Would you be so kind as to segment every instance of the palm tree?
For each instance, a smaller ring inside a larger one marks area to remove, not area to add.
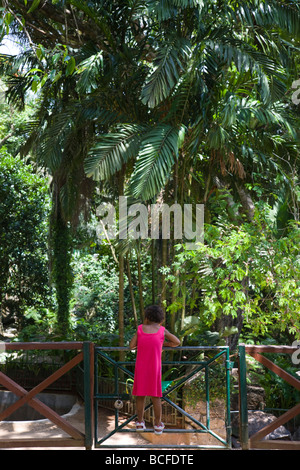
[[[36,119],[32,124],[31,135],[21,151],[34,153],[38,164],[46,168],[52,179],[53,211],[51,219],[51,227],[53,254],[53,277],[56,285],[58,304],[58,317],[62,332],[66,331],[70,290],[72,284],[70,266],[71,235],[70,229],[75,226],[80,212],[84,207],[94,185],[92,179],[88,179],[85,174],[83,164],[88,149],[95,140],[95,136],[109,130],[110,126],[123,118],[132,122],[136,119],[137,110],[134,105],[135,75],[135,59],[140,56],[143,46],[139,46],[137,51],[129,47],[129,42],[136,39],[140,44],[139,27],[135,21],[135,16],[140,7],[137,1],[133,9],[129,3],[121,8],[117,3],[107,2],[106,11],[109,21],[105,21],[102,8],[99,22],[99,6],[87,7],[86,2],[70,2],[72,16],[64,39],[68,46],[61,46],[61,25],[65,26],[67,11],[60,5],[49,10],[49,4],[35,2],[25,8],[17,2],[13,4],[3,0],[2,4],[6,12],[7,24],[14,18],[11,28],[18,33],[19,16],[23,15],[25,37],[31,46],[31,50],[22,54],[11,62],[7,57],[2,57],[2,67],[10,74],[7,97],[18,105],[23,106],[25,91],[31,88],[35,91],[40,91],[40,104]],[[79,36],[80,19],[76,20],[75,9],[84,15],[85,21],[92,22],[98,31],[99,44],[93,40],[93,28],[84,29],[90,34],[85,43]],[[120,15],[123,11],[125,19],[130,9],[129,21],[123,21]],[[115,166],[113,173],[122,171],[123,161],[119,167]],[[120,300],[122,295],[122,276],[120,273]],[[46,30],[50,33],[40,36],[41,29]],[[123,259],[120,253],[120,267],[123,267]],[[122,302],[120,301],[120,317],[122,317]],[[56,33],[52,30],[54,22],[57,27]],[[74,74],[75,63],[79,64]],[[120,329],[124,322],[120,319]],[[124,42],[128,33],[130,37]]]
[[[210,162],[209,174],[214,166],[219,175],[232,173],[241,183],[246,173],[245,168],[254,156],[262,162],[266,157],[264,150],[275,153],[286,139],[291,140],[295,137],[292,120],[283,98],[289,89],[292,77],[285,74],[288,66],[293,74],[294,61],[293,48],[279,35],[284,28],[299,37],[299,28],[293,18],[300,12],[297,6],[284,7],[277,2],[267,2],[262,6],[257,2],[250,3],[205,2],[178,0],[163,5],[158,2],[149,2],[148,7],[152,6],[151,17],[152,56],[155,60],[147,63],[148,73],[142,85],[143,74],[139,80],[140,99],[135,106],[140,111],[128,121],[128,115],[123,117],[108,127],[108,133],[99,133],[85,164],[87,174],[103,179],[119,170],[120,166],[134,155],[136,160],[129,184],[129,195],[146,200],[155,197],[170,178],[181,176],[181,184],[189,180],[186,175],[195,164],[194,158],[202,154],[201,166],[205,168],[206,159]],[[279,130],[283,133],[282,139],[273,139]],[[146,67],[136,64],[141,72]],[[141,104],[147,105],[148,112]],[[247,28],[247,35],[242,33]],[[210,184],[215,184],[211,177]],[[209,186],[204,191],[209,193]],[[177,175],[173,175],[176,167]]]
[[[69,303],[73,281],[72,277],[71,264],[73,237],[72,229],[76,227],[79,215],[83,210],[87,211],[87,200],[91,197],[93,189],[93,181],[87,178],[83,170],[82,159],[86,146],[85,140],[88,136],[90,129],[86,123],[76,122],[76,115],[70,107],[70,100],[75,98],[71,79],[67,75],[67,67],[59,80],[55,80],[52,87],[46,87],[42,88],[39,99],[39,104],[35,118],[28,126],[29,137],[20,150],[23,155],[30,153],[38,167],[45,169],[46,175],[50,180],[50,188],[52,196],[52,211],[50,219],[50,231],[51,264],[52,278],[56,289],[57,305],[57,333],[65,337],[69,330]],[[35,77],[28,70],[37,69],[42,73],[46,73],[48,65],[57,51],[48,56],[45,50],[38,58],[32,51],[28,51],[15,58],[2,57],[2,73],[6,73],[8,86],[7,97],[18,107],[23,107],[25,103],[24,96],[27,90],[35,84]]]
[[[147,121],[123,122],[109,128],[109,133],[97,135],[95,144],[90,150],[84,167],[88,175],[105,179],[133,156],[135,161],[128,185],[128,195],[146,201],[156,197],[169,181],[174,200],[208,202],[213,191],[226,191],[229,209],[238,199],[249,220],[253,217],[254,203],[246,185],[253,182],[253,176],[265,186],[272,184],[269,177],[285,170],[284,159],[297,158],[297,147],[294,116],[285,97],[289,90],[295,69],[295,48],[288,37],[299,38],[299,24],[295,19],[299,14],[299,8],[296,4],[283,5],[279,2],[202,2],[179,0],[167,3],[149,2],[151,23],[151,62],[147,63],[148,73],[141,87],[140,102],[148,107]],[[236,219],[238,213],[234,210],[231,215]]]
[[[50,140],[53,157],[65,162],[78,162],[78,167],[95,180],[108,181],[126,165],[125,193],[136,200],[152,202],[163,195],[165,201],[206,202],[206,217],[212,217],[209,208],[210,195],[220,191],[226,196],[231,216],[236,220],[239,215],[233,205],[238,200],[250,221],[253,214],[254,196],[247,188],[254,181],[273,188],[277,173],[288,174],[287,159],[297,159],[297,143],[293,110],[286,97],[297,72],[295,61],[299,39],[299,7],[297,3],[272,0],[243,2],[184,0],[121,2],[99,2],[68,1],[53,7],[47,2],[33,2],[27,10],[16,1],[1,1],[7,12],[22,15],[25,20],[27,38],[43,44],[41,30],[47,30],[43,43],[49,48],[62,41],[68,48],[50,51],[49,69],[40,75],[40,83],[53,89],[60,87],[60,94],[39,140],[40,154],[47,155]],[[61,199],[72,201],[65,183],[76,166],[65,165]],[[78,159],[73,160],[72,143],[77,142],[78,129],[82,138]],[[47,111],[53,102],[44,100]],[[42,50],[38,47],[35,51],[38,58]]]

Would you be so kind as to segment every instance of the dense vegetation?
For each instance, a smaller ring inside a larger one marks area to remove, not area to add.
[[[184,340],[184,344],[226,341],[233,349],[240,339],[257,343],[263,341],[290,344],[299,337],[300,320],[299,191],[299,107],[292,99],[294,82],[300,78],[299,61],[300,27],[298,1],[266,1],[136,0],[111,1],[52,0],[44,1],[0,0],[2,37],[9,32],[22,43],[23,51],[17,56],[0,55],[0,64],[6,99],[1,102],[0,208],[1,216],[0,248],[1,266],[0,305],[0,332],[3,336],[11,322],[17,325],[19,338],[27,339],[86,339],[123,345],[143,316],[144,305],[156,302],[164,303],[167,316],[167,326]],[[129,203],[204,204],[204,243],[196,250],[187,249],[186,240],[162,239],[101,239],[97,207],[104,202],[113,204],[118,216],[120,195],[127,195]]]

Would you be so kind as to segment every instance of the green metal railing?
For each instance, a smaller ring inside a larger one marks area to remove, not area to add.
[[[245,345],[238,345],[238,355],[239,387],[239,421],[240,437],[241,445],[243,450],[248,450],[249,448],[248,424],[247,389],[247,373],[246,358]]]
[[[163,360],[162,367],[183,366],[191,369],[182,377],[173,382],[163,393],[162,399],[198,427],[195,429],[171,429],[165,428],[164,433],[206,433],[213,437],[218,441],[218,445],[199,445],[195,444],[185,445],[170,445],[166,444],[144,445],[110,445],[106,441],[118,432],[136,432],[135,428],[125,427],[138,417],[134,414],[120,424],[119,419],[119,410],[115,407],[115,429],[98,439],[98,406],[101,401],[108,400],[129,399],[131,394],[125,393],[121,393],[119,389],[120,375],[127,376],[133,380],[134,372],[133,372],[135,361],[117,360],[107,353],[118,352],[125,355],[131,349],[124,347],[95,347],[95,386],[94,403],[95,417],[94,421],[95,425],[95,447],[119,447],[134,447],[177,448],[195,448],[224,449],[231,447],[230,391],[230,369],[232,365],[229,359],[229,348],[225,346],[200,346],[192,347],[163,348],[164,351],[172,351],[171,355],[176,351],[196,351],[196,355],[201,352],[209,352],[212,356],[205,360]],[[218,360],[224,367],[226,391],[226,414],[225,419],[226,435],[226,439],[220,436],[210,429],[210,397],[209,378],[208,369]],[[206,420],[205,424],[195,418],[173,401],[171,400],[170,395],[203,370],[205,374]],[[99,393],[99,385],[98,368],[100,359],[113,368],[114,389],[113,393]],[[150,408],[152,404],[146,406],[145,411]],[[127,368],[132,366],[132,371]]]

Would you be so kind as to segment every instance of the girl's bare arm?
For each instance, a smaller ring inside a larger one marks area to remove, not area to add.
[[[137,345],[137,332],[132,338],[129,344],[129,346],[131,350],[136,349]]]
[[[165,328],[165,340],[168,340],[164,342],[164,346],[169,347],[176,347],[180,345],[181,344],[180,340],[176,336],[172,334],[167,330]]]

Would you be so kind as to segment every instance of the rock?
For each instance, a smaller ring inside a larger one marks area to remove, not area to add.
[[[294,433],[293,432],[292,439],[294,441],[300,441],[300,426],[299,429],[298,427]]]
[[[249,437],[250,437],[270,423],[276,419],[276,416],[272,415],[272,414],[261,411],[248,411],[248,423]],[[264,439],[268,440],[277,439],[291,440],[292,437],[290,431],[282,425],[277,428],[265,437]]]
[[[250,437],[269,424],[277,418],[273,415],[272,414],[257,410],[258,411],[254,411],[248,410],[248,427],[249,437]],[[265,437],[264,439],[268,440],[279,439],[288,440],[292,440],[292,436],[289,430],[283,426],[279,426],[279,427]],[[234,437],[239,437],[239,413],[235,413],[232,419],[232,433]]]
[[[257,410],[265,408],[265,390],[261,387],[251,385],[247,387],[247,404],[248,410]],[[233,390],[231,397],[231,410],[238,410],[239,406],[239,391],[237,385]]]
[[[265,405],[265,392],[264,388],[257,386],[252,386],[252,385],[247,387],[247,402],[248,410],[257,410],[263,408]]]

